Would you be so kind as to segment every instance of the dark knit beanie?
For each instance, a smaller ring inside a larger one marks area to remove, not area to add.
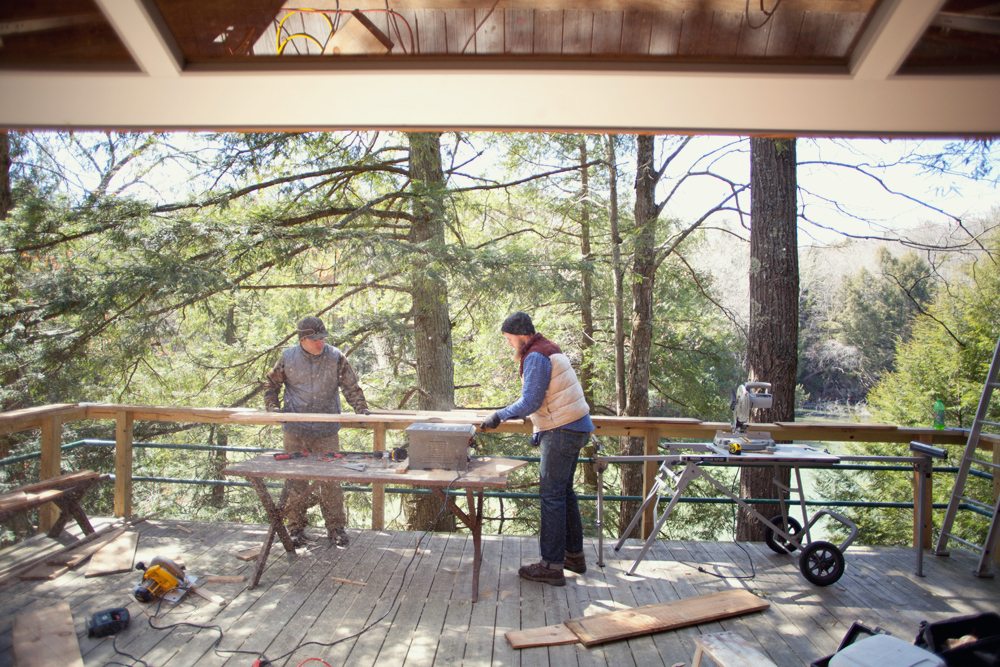
[[[504,321],[501,327],[501,332],[516,335],[523,335],[530,336],[536,333],[531,319],[526,313],[520,312],[515,312],[507,317]]]

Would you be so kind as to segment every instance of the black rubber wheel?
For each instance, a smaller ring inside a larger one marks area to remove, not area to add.
[[[845,561],[842,552],[834,545],[825,541],[815,541],[805,547],[800,556],[800,571],[807,580],[818,586],[828,586],[838,581],[845,571]]]
[[[773,551],[780,554],[786,554],[794,552],[797,547],[781,536],[774,533],[773,529],[769,526],[765,526],[764,539],[767,546]],[[775,525],[789,533],[798,540],[801,530],[801,526],[797,520],[789,516],[777,516],[771,520]]]

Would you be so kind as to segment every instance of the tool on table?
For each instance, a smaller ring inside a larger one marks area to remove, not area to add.
[[[317,460],[326,462],[333,461],[367,459],[376,459],[374,460],[387,459],[397,462],[405,460],[408,455],[408,451],[406,447],[397,447],[390,451],[349,452],[345,451],[335,453],[328,452],[321,455]]]
[[[147,603],[157,598],[161,598],[169,602],[176,602],[180,600],[195,581],[185,575],[184,568],[168,558],[157,556],[150,561],[148,568],[142,561],[136,565],[136,570],[143,572],[143,580],[133,588],[133,593],[137,601]]]
[[[344,463],[341,467],[357,471],[364,471],[366,467],[365,464],[356,464]]]
[[[307,458],[309,454],[305,451],[300,452],[287,452],[273,455],[275,460],[287,460],[292,459]]]
[[[95,613],[87,623],[89,637],[99,638],[116,634],[129,625],[130,615],[126,608],[114,608]]]
[[[713,443],[716,452],[737,455],[747,452],[764,453],[774,451],[775,443],[768,432],[758,432],[748,433],[747,427],[752,409],[767,409],[772,407],[773,397],[768,391],[771,387],[771,383],[761,382],[747,382],[731,392],[730,408],[733,414],[731,432],[717,431]]]

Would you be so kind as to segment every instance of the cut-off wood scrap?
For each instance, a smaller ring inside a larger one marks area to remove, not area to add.
[[[125,572],[132,570],[136,549],[138,544],[139,534],[135,532],[128,532],[122,534],[92,555],[85,577],[88,578]]]
[[[49,607],[29,612],[17,616],[14,623],[13,636],[14,662],[19,667],[49,667],[56,665],[63,667],[83,667],[83,661],[77,638],[69,603],[61,602]]]
[[[202,598],[219,605],[223,606],[227,604],[227,601],[222,597],[213,593],[204,590],[197,586],[192,586],[191,591]]]
[[[204,579],[204,583],[241,583],[246,581],[246,575],[206,575]]]
[[[260,547],[255,547],[255,548],[244,550],[236,553],[235,555],[239,560],[246,561],[254,561],[259,557],[260,551]]]
[[[614,641],[706,623],[768,609],[771,604],[745,590],[727,590],[700,596],[600,614],[568,620],[563,624],[526,631],[510,632],[505,635],[514,649],[573,643],[561,629],[565,627],[581,643],[588,647]]]
[[[334,581],[342,583],[355,585],[362,586],[366,586],[367,584],[363,582],[354,581],[352,580],[335,577],[329,577]]]
[[[697,647],[691,667],[700,667],[702,656],[707,655],[720,667],[776,667],[775,663],[768,658],[737,634],[732,632],[724,632],[715,634],[699,635],[694,638]]]

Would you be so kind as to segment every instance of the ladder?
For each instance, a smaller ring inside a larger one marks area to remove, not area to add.
[[[958,472],[946,514],[934,553],[940,556],[948,556],[947,545],[949,539],[959,543],[980,554],[980,559],[977,569],[972,572],[979,577],[992,577],[991,562],[1000,529],[1000,500],[991,506],[966,496],[965,487],[972,464],[985,467],[990,470],[994,476],[1000,474],[1000,464],[976,458],[977,450],[983,425],[1000,429],[1000,423],[985,420],[994,390],[1000,388],[1000,338],[997,347],[985,382],[982,395]],[[993,513],[985,542],[981,545],[974,544],[951,533],[959,506],[963,503],[983,511]]]

